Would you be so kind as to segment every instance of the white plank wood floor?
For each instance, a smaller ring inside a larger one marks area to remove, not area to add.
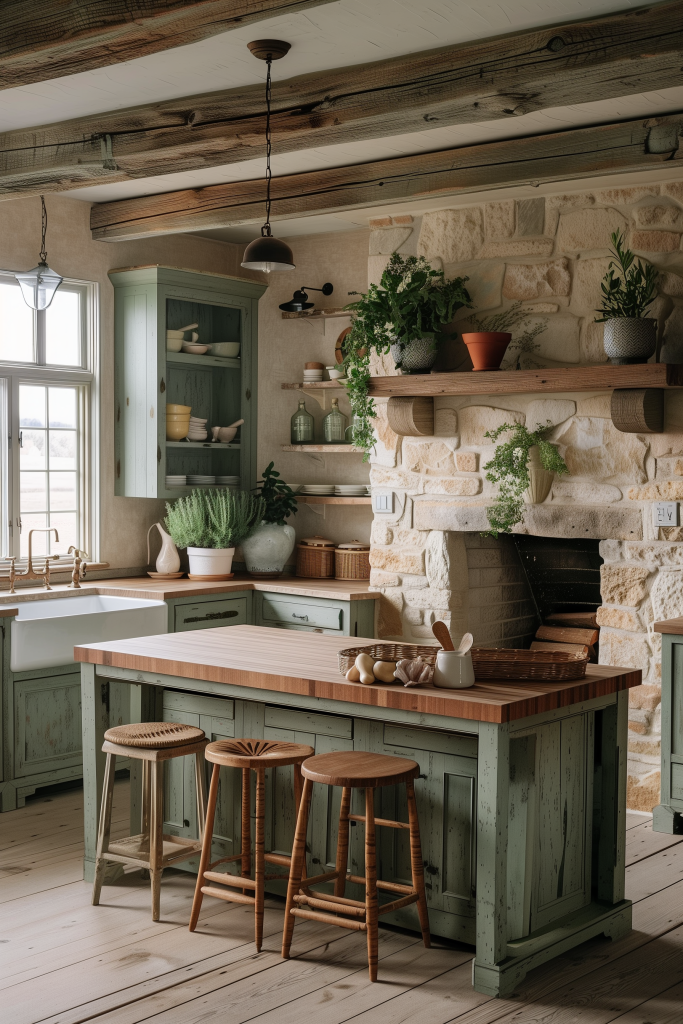
[[[495,1000],[475,992],[470,985],[472,948],[437,941],[431,950],[425,950],[415,935],[380,929],[380,982],[368,982],[364,936],[311,922],[297,923],[292,960],[283,962],[279,955],[283,903],[270,900],[266,911],[264,950],[257,956],[253,946],[253,919],[251,909],[206,899],[198,933],[186,931],[193,888],[191,876],[169,870],[162,883],[162,920],[155,924],[150,919],[148,887],[135,872],[104,890],[100,908],[90,906],[90,887],[80,879],[82,850],[82,792],[73,790],[31,799],[24,808],[0,816],[0,1021],[4,1024],[210,1024],[345,1024],[610,1024],[681,1024],[683,1020],[683,838],[653,833],[649,816],[627,815],[627,895],[634,900],[634,931],[621,941],[595,940],[532,972],[513,999]],[[114,832],[126,834],[128,786],[124,781],[116,786]]]

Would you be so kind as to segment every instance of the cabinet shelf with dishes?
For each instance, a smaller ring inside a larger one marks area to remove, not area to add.
[[[309,444],[283,444],[280,449],[284,452],[302,452],[312,454],[323,454],[362,453],[363,449],[358,448],[351,444],[335,444],[331,443],[327,444],[322,443],[318,444],[313,443]]]
[[[247,489],[256,477],[256,386],[257,304],[265,286],[217,275],[153,266],[109,272],[115,291],[116,406],[116,461],[115,494],[126,497],[174,498],[188,492],[189,486],[166,487],[166,478],[196,475],[239,477]],[[178,331],[195,322],[200,344],[239,343],[238,357],[223,357],[210,353],[167,352],[166,330]],[[206,419],[207,441],[166,439],[166,405],[190,406],[193,418]],[[211,443],[210,427],[228,426],[241,418],[244,422],[232,443]]]

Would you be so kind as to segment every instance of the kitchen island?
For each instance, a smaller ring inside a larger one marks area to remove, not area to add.
[[[509,995],[530,969],[595,936],[618,937],[631,928],[631,905],[624,897],[626,750],[628,689],[641,683],[640,671],[591,665],[585,679],[566,683],[478,683],[470,690],[452,691],[379,684],[369,687],[347,682],[338,670],[337,651],[365,641],[250,626],[235,626],[77,647],[74,655],[81,662],[85,804],[85,878],[92,879],[104,758],[100,748],[107,723],[109,681],[131,683],[139,721],[165,719],[198,722],[212,740],[231,735],[289,739],[312,744],[317,751],[361,749],[412,757],[421,765],[416,787],[432,931],[477,946],[472,970],[475,989],[492,995]],[[336,842],[336,799],[319,786],[308,855],[324,872],[334,861]],[[269,798],[266,840],[271,849],[287,851],[293,835],[293,801],[281,782]],[[381,877],[402,881],[407,871],[403,834],[394,830],[379,843]],[[217,842],[230,852],[239,844],[239,793],[226,786]],[[167,785],[167,824],[191,827],[183,809],[184,776]],[[381,816],[406,819],[397,793],[381,791]],[[354,828],[350,854],[353,871],[361,862],[361,828]],[[397,913],[394,923],[416,927],[409,908]],[[139,832],[139,804],[134,800],[132,829]]]

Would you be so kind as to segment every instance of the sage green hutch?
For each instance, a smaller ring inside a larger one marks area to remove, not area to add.
[[[155,265],[109,272],[115,291],[115,493],[122,497],[173,498],[189,492],[192,487],[166,488],[166,475],[212,474],[240,476],[243,489],[249,489],[256,480],[257,380],[257,303],[266,286],[243,280]],[[166,440],[165,424],[166,403],[190,405],[194,416],[207,419],[207,426],[226,426],[243,417],[245,421],[231,444]],[[196,322],[200,343],[240,342],[238,358],[166,351],[166,329],[176,330]]]
[[[660,804],[653,809],[653,827],[655,831],[671,834],[683,834],[683,617],[654,623],[654,630],[662,634],[661,736],[661,787]]]

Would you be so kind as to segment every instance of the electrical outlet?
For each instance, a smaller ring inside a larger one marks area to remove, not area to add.
[[[390,492],[373,490],[372,495],[372,504],[373,512],[378,513],[388,513],[390,514],[394,512],[394,491],[388,491]]]
[[[679,507],[678,502],[656,502],[653,506],[653,525],[656,527],[674,527],[679,525]]]

